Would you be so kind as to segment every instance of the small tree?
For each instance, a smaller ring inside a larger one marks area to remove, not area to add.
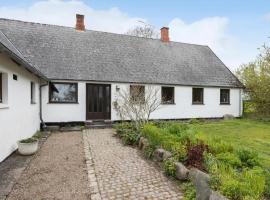
[[[130,90],[126,89],[119,90],[117,93],[116,101],[114,103],[114,108],[117,112],[117,113],[121,120],[130,120],[135,126],[137,131],[139,131],[143,125],[147,123],[149,120],[151,115],[154,111],[158,109],[161,103],[160,96],[160,90],[157,88],[152,87],[154,86],[149,86],[146,88],[143,86],[135,86],[135,85],[130,87]]]
[[[130,29],[127,33],[129,35],[141,37],[150,38],[158,38],[159,36],[159,35],[157,31],[154,27],[155,26],[153,26],[149,24],[144,23],[146,22],[142,22],[141,21],[142,25],[134,27],[135,28]]]
[[[261,49],[261,52],[255,61],[248,64],[243,65],[238,69],[236,73],[239,78],[245,86],[246,87],[245,92],[249,99],[253,102],[254,108],[257,113],[257,114],[270,116],[270,49],[268,46],[264,45]]]

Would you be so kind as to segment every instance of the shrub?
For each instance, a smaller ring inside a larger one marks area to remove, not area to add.
[[[263,175],[263,170],[257,166],[253,169],[245,169],[241,172],[242,171],[237,171],[227,165],[223,165],[221,164],[218,171],[213,176],[212,180],[210,181],[211,185],[214,189],[218,189],[222,194],[230,199],[235,200],[255,199],[258,200],[263,198],[263,194],[265,190],[265,178]]]
[[[243,189],[246,193],[246,196],[255,199],[262,199],[265,189],[265,183],[266,183],[264,171],[259,167],[255,167],[252,169],[245,169],[242,174],[242,176],[240,180],[242,184]]]
[[[265,189],[264,194],[267,199],[270,199],[270,171],[266,171],[265,174]]]
[[[151,145],[147,145],[144,149],[144,153],[143,151],[145,157],[148,159],[152,158],[153,154],[155,150],[155,148],[150,144]]]
[[[124,144],[131,145],[133,145],[137,143],[139,139],[140,135],[141,134],[137,131],[135,126],[134,125],[134,124],[126,122],[121,123],[117,124],[114,127],[116,130],[117,135],[123,140]]]
[[[208,151],[208,146],[206,145],[201,141],[199,143],[194,145],[194,144],[189,143],[187,146],[187,160],[186,164],[189,166],[192,166],[203,170],[204,168],[204,153]]]
[[[206,141],[205,142],[209,145],[209,149],[212,153],[216,155],[217,154],[229,152],[233,153],[234,149],[233,145],[227,142],[224,142],[221,138],[217,137],[212,137],[214,138],[211,138]]]
[[[204,167],[209,173],[213,174],[217,173],[219,167],[218,165],[218,161],[215,156],[212,153],[206,152],[204,154]]]
[[[245,148],[240,148],[236,150],[236,154],[237,154],[241,161],[243,166],[246,167],[251,168],[255,166],[260,166],[259,158],[258,157],[258,153],[249,149]]]
[[[194,185],[193,186],[192,182],[186,182],[182,184],[182,189],[184,192],[184,199],[182,200],[195,200],[196,198],[196,191]]]
[[[228,179],[228,180],[223,182],[220,189],[223,195],[224,195],[230,199],[235,200],[239,200],[243,199],[242,196],[243,196],[242,191],[241,185],[239,181],[234,179]]]
[[[169,123],[167,127],[166,127],[169,133],[176,135],[180,134],[188,129],[188,125],[183,123]]]
[[[165,161],[163,165],[163,169],[164,169],[166,175],[168,176],[172,176],[174,177],[176,172],[176,168],[175,163],[177,160],[177,158],[173,157],[171,158],[170,158],[166,160]]]
[[[228,152],[224,153],[221,153],[217,155],[216,156],[217,159],[227,165],[229,165],[233,167],[234,168],[240,168],[242,165],[241,161],[236,154]]]

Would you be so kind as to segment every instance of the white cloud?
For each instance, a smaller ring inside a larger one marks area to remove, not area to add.
[[[140,21],[147,21],[141,18],[133,18],[124,13],[117,8],[113,8],[106,10],[95,10],[90,7],[81,1],[72,0],[68,1],[56,0],[50,0],[46,1],[42,1],[35,3],[31,6],[27,8],[0,7],[0,17],[7,18],[15,19],[34,22],[44,23],[75,27],[75,16],[77,13],[85,15],[85,23],[87,28],[90,29],[105,31],[117,33],[122,33],[126,32],[129,28],[135,26]]]
[[[66,1],[60,0],[49,0],[45,1],[39,1],[26,8],[8,7],[0,7],[0,17],[7,18],[29,21],[75,27],[75,14],[77,13],[84,14],[86,27],[88,29],[119,33],[124,33],[134,26],[138,25],[138,21],[146,21],[148,20],[137,17],[131,17],[117,8],[112,8],[105,10],[97,10],[92,8],[81,1],[75,0],[70,0]],[[220,58],[232,69],[236,68],[240,63],[249,61],[243,49],[240,51],[240,46],[237,40],[228,34],[226,33],[229,23],[229,19],[222,17],[211,17],[199,20],[189,24],[178,18],[173,19],[169,24],[170,30],[170,36],[172,40],[183,42],[209,45]]]

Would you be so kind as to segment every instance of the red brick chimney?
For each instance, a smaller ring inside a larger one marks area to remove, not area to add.
[[[167,27],[162,27],[161,30],[161,41],[164,42],[169,42],[170,41],[169,36],[169,28]]]
[[[81,31],[85,31],[84,19],[84,15],[76,14],[76,30]]]

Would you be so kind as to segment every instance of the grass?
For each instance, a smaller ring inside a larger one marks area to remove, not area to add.
[[[270,169],[270,123],[258,121],[259,120],[243,119],[236,119],[234,120],[220,121],[214,122],[210,122],[196,125],[196,126],[201,134],[212,137],[221,137],[225,141],[229,142],[234,145],[248,147],[258,152],[259,156],[262,160],[263,166]]]

